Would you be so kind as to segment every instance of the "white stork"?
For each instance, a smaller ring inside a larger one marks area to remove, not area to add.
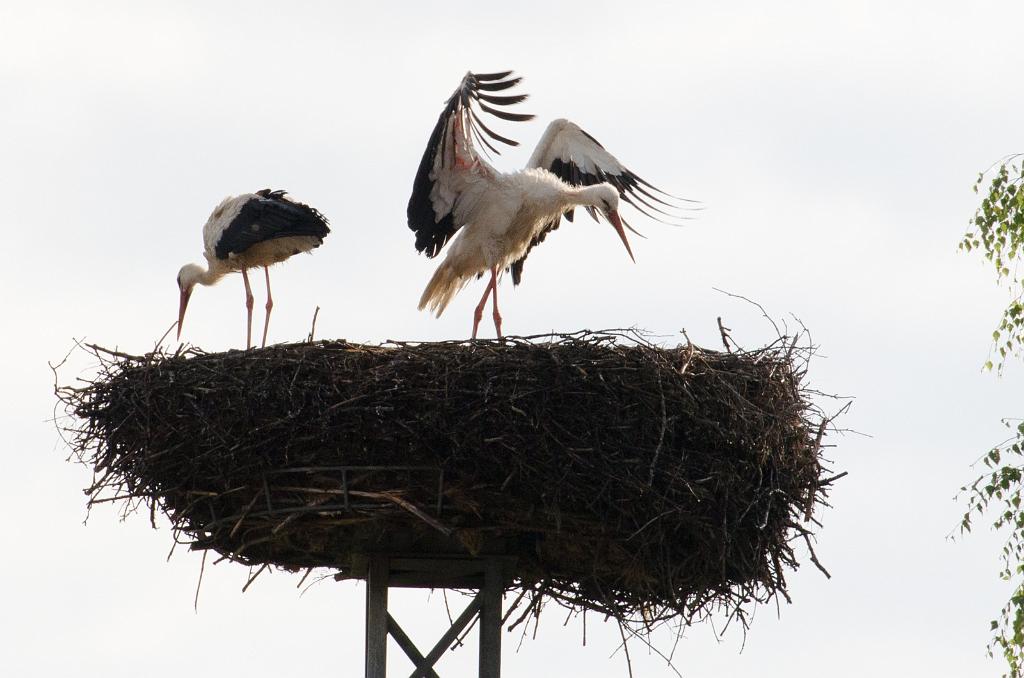
[[[494,153],[500,153],[486,137],[513,147],[519,143],[495,133],[484,124],[476,109],[509,121],[528,121],[535,116],[495,108],[520,103],[527,95],[495,95],[490,93],[508,89],[521,81],[509,71],[489,74],[467,73],[440,115],[418,169],[407,211],[408,225],[416,234],[416,249],[432,258],[461,229],[419,300],[419,310],[427,307],[439,317],[456,293],[472,278],[490,272],[490,279],[474,314],[473,335],[474,340],[488,295],[493,294],[493,317],[498,337],[502,336],[497,294],[499,272],[510,268],[515,286],[520,284],[523,264],[529,251],[559,226],[562,215],[572,222],[574,208],[583,206],[596,221],[599,213],[613,226],[633,259],[623,226],[637,232],[618,215],[620,199],[653,219],[677,216],[665,210],[679,207],[666,201],[672,197],[628,170],[587,132],[568,120],[558,119],[550,123],[523,171],[500,173],[479,154],[474,139]]]
[[[213,285],[228,273],[241,271],[245,287],[247,315],[247,350],[251,344],[253,297],[247,272],[249,268],[264,267],[267,288],[266,315],[261,346],[265,346],[273,302],[270,289],[269,266],[284,261],[293,255],[319,247],[330,230],[327,219],[316,209],[288,198],[283,190],[264,189],[258,192],[225,198],[212,213],[203,229],[207,269],[195,264],[186,264],[179,271],[177,281],[180,292],[180,300],[177,336],[180,340],[183,318],[195,284]]]

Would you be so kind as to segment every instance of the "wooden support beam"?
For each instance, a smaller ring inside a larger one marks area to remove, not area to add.
[[[386,669],[388,626],[387,602],[388,594],[389,559],[385,556],[373,555],[368,562],[367,581],[365,645],[365,678],[386,678]]]
[[[510,559],[501,556],[432,558],[414,557],[393,553],[366,555],[365,574],[367,583],[366,628],[366,678],[385,678],[388,635],[393,637],[415,666],[410,678],[438,678],[434,666],[478,615],[480,625],[479,678],[500,678],[502,612],[505,570]],[[427,654],[423,655],[400,626],[388,612],[388,588],[393,585],[462,588],[477,588],[478,593]]]
[[[425,659],[431,667],[437,662],[464,629],[475,616],[480,609],[481,601],[480,595],[477,595],[442,637],[435,645],[433,649],[426,655]],[[415,673],[410,677],[413,678],[421,674]]]
[[[428,665],[426,660],[412,641],[396,621],[388,613],[387,617],[388,623],[388,631],[413,663],[417,667],[413,674],[415,676],[425,676],[425,678],[439,678],[438,674],[433,670],[432,665]]]
[[[480,621],[479,678],[500,678],[501,654],[502,601],[503,586],[500,560],[492,558],[486,560],[484,585],[478,596],[481,600]]]

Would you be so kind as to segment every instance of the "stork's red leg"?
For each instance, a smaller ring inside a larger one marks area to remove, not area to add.
[[[246,269],[242,269],[241,274],[242,272],[246,295],[247,321],[247,328],[246,349],[250,349],[251,343],[252,314],[254,301]]]
[[[490,285],[493,293],[493,318],[498,340],[503,337],[501,328],[502,318],[499,312],[498,307],[497,282],[497,266],[491,268],[491,281]]]
[[[271,291],[269,276],[269,267],[264,266],[266,281],[267,292],[266,311],[265,321],[261,346],[265,348],[271,311],[273,307],[273,301]]]
[[[477,335],[478,326],[482,317],[483,310],[494,283],[494,277],[492,277],[485,289],[482,297],[474,312],[474,321],[472,335],[472,339],[476,339]]]

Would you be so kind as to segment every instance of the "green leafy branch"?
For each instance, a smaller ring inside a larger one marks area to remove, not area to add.
[[[961,521],[961,533],[970,533],[974,520],[987,513],[992,518],[992,526],[997,529],[1009,528],[1009,535],[1002,549],[1000,577],[1005,581],[1018,580],[1018,584],[997,619],[990,621],[993,637],[988,646],[989,654],[993,655],[998,651],[1005,659],[1010,670],[1006,676],[1017,678],[1024,676],[1024,514],[1021,510],[1024,460],[1024,421],[1003,420],[1006,427],[1014,429],[1015,436],[989,451],[982,461],[988,471],[969,485],[960,489],[969,496],[968,507]]]
[[[1008,582],[1016,582],[1013,592],[996,619],[991,621],[992,638],[988,648],[992,656],[998,651],[1006,660],[1010,678],[1024,678],[1024,511],[1020,508],[1024,491],[1024,422],[1004,420],[1004,424],[1013,430],[1013,435],[1006,441],[990,450],[983,459],[987,471],[971,484],[960,489],[968,496],[968,506],[961,523],[961,533],[970,532],[973,522],[985,515],[995,529],[1009,532],[1002,549],[1000,578]],[[960,249],[967,251],[979,250],[996,269],[997,282],[1010,288],[1011,298],[992,336],[998,369],[1002,370],[1008,356],[1020,357],[1024,334],[1024,288],[1018,268],[1024,245],[1024,176],[1020,154],[1007,157],[979,176],[974,186],[975,192],[984,196],[968,231],[960,241]],[[985,363],[985,369],[993,369],[993,360]]]
[[[1011,289],[1012,299],[1004,311],[999,324],[992,334],[995,349],[999,356],[996,365],[1001,369],[1007,356],[1019,356],[1024,337],[1024,290],[1017,266],[1024,244],[1024,194],[1021,155],[1017,154],[1004,159],[996,169],[981,173],[973,187],[976,193],[984,193],[984,197],[972,221],[972,228],[963,236],[959,248],[968,252],[977,249],[995,266],[998,282],[1006,284]],[[985,363],[986,369],[993,369],[992,360]]]

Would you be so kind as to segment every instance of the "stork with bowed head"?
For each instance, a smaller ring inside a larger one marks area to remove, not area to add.
[[[584,207],[596,222],[599,214],[613,226],[632,260],[633,254],[623,227],[637,233],[619,214],[620,201],[630,205],[644,215],[665,223],[682,216],[677,201],[693,203],[661,191],[625,167],[589,134],[568,120],[558,119],[549,124],[524,170],[500,173],[481,156],[488,152],[501,153],[488,139],[513,147],[519,143],[490,130],[484,123],[478,111],[509,121],[528,121],[535,116],[507,111],[504,107],[522,102],[527,95],[496,95],[491,92],[507,90],[522,81],[510,71],[489,74],[467,73],[440,115],[418,169],[407,211],[409,228],[416,233],[416,249],[432,259],[459,232],[420,298],[419,310],[426,308],[440,316],[457,292],[471,279],[489,273],[489,281],[475,310],[472,336],[474,340],[489,294],[493,299],[493,319],[499,339],[502,335],[497,291],[499,272],[510,269],[514,284],[519,285],[526,256],[565,218],[572,222],[575,207]]]
[[[253,298],[247,270],[261,266],[265,273],[267,291],[265,320],[261,345],[265,347],[273,301],[270,288],[269,267],[301,252],[308,252],[320,246],[330,230],[327,219],[314,208],[290,199],[283,190],[263,190],[224,199],[212,213],[203,229],[207,267],[188,263],[180,269],[177,277],[180,299],[177,335],[180,339],[185,312],[195,285],[212,285],[231,272],[241,272],[245,288],[247,316],[246,348],[251,347]]]

